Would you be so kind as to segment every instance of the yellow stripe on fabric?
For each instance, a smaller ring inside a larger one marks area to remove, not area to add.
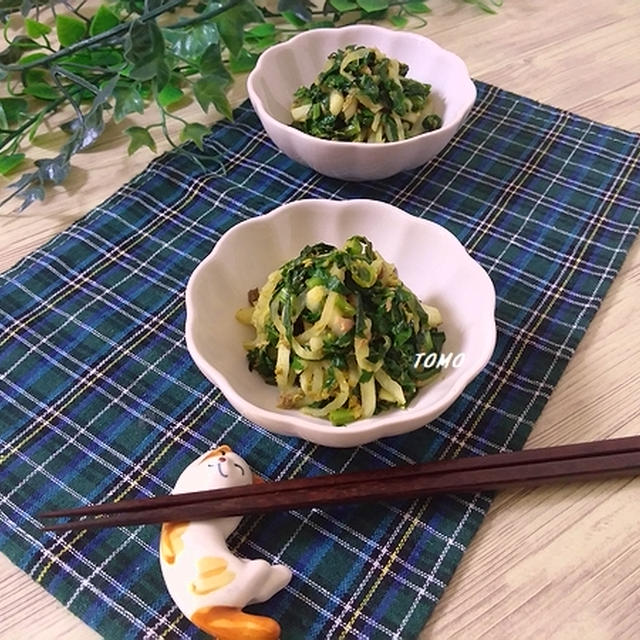
[[[152,470],[162,459],[166,454],[170,448],[177,444],[178,440],[190,429],[192,425],[198,421],[210,408],[208,403],[204,403],[200,411],[190,420],[189,424],[184,425],[182,429],[176,432],[171,431],[173,438],[169,440],[156,456],[148,463],[145,469],[140,471],[135,479],[131,478],[131,484],[125,487],[121,493],[116,496],[115,501],[123,499],[131,490],[134,486],[139,486],[140,480]]]
[[[607,205],[598,216],[588,236],[584,240],[583,245],[574,262],[574,266],[570,269],[555,292],[549,299],[548,303],[540,314],[538,319],[529,332],[535,334],[551,309],[564,291],[567,284],[577,271],[585,252],[590,248],[591,242],[599,230],[614,202],[614,197],[626,183],[629,176],[637,163],[629,161],[625,170],[618,182],[618,187],[614,192],[609,192],[606,201]],[[465,430],[454,451],[455,456],[461,453],[468,440],[489,406],[493,404],[496,397],[506,383],[509,375],[502,375],[496,378],[498,383],[488,400],[482,403],[481,409],[474,420],[470,429]],[[527,343],[522,342],[520,347],[507,370],[507,374],[512,373],[516,364],[518,363],[524,352]],[[631,154],[627,160],[632,160]]]
[[[160,637],[164,639],[170,631],[179,631],[177,625],[185,616],[181,613],[179,611],[172,621],[167,621],[167,624],[164,630],[160,633]]]
[[[150,473],[153,467],[157,465],[171,447],[175,446],[177,442],[190,428],[192,424],[197,423],[201,416],[207,412],[210,407],[205,403],[200,412],[193,417],[191,421],[180,430],[171,432],[172,437],[161,451],[147,466],[144,470],[139,473],[137,478],[132,480],[130,484],[121,493],[117,495],[114,501],[121,500],[135,486],[139,486],[139,482],[142,477]],[[41,580],[53,564],[52,560],[41,572],[38,577],[38,581]],[[88,530],[83,530],[74,538],[73,542],[79,540]],[[68,548],[66,545],[55,558],[59,559]]]
[[[64,541],[63,547],[57,553],[52,553],[52,557],[48,561],[43,567],[35,579],[36,582],[41,583],[43,579],[49,570],[62,556],[66,552],[79,540],[84,536],[86,530],[77,533],[70,541]]]
[[[523,184],[524,180],[533,174],[540,161],[545,157],[548,150],[562,132],[568,118],[568,114],[563,114],[561,118],[557,118],[553,129],[548,137],[544,146],[538,147],[535,159],[527,164],[526,170],[520,173],[517,180],[510,183],[492,209],[494,215],[486,223],[487,233],[504,212],[506,206],[517,191],[517,187]],[[497,384],[489,400],[475,405],[480,408],[469,427],[465,429],[458,440],[458,444],[452,452],[455,457],[461,452],[490,406],[494,399],[507,383],[508,375],[502,375],[493,379]],[[482,232],[471,242],[466,247],[470,254],[481,241],[486,232]],[[510,374],[522,355],[524,348],[524,344],[516,357],[506,371]],[[570,276],[574,273],[580,261],[575,261]],[[540,325],[546,314],[542,314],[536,328]]]
[[[118,255],[125,254],[133,248],[145,241],[156,226],[161,226],[165,219],[161,216],[156,216],[151,224],[144,228],[144,233],[140,233],[141,229],[136,229],[136,235],[129,236],[127,243],[113,247],[113,252],[95,261],[92,265],[93,269],[86,274],[78,274],[77,279],[70,283],[71,287],[57,291],[57,296],[48,300],[46,305],[38,305],[28,314],[18,319],[20,323],[26,324],[48,313],[48,307],[63,301],[80,289],[83,283],[89,279],[89,274],[93,277],[111,265],[117,262]],[[199,192],[197,188],[187,194],[187,199],[171,208],[179,213],[188,206]],[[0,348],[14,336],[14,331],[8,330],[4,339],[0,338]]]
[[[145,240],[150,231],[164,222],[162,216],[156,216],[153,223],[145,228],[145,232],[129,238],[128,243],[117,247],[117,252],[104,257],[93,264],[94,269],[73,281],[67,289],[60,290],[57,296],[47,301],[47,305],[40,305],[18,321],[20,325],[33,321],[40,315],[48,314],[48,308],[64,300],[79,290],[84,282],[89,279],[89,274],[93,277],[118,260],[113,257],[125,253]],[[179,213],[190,204],[199,192],[198,189],[193,189],[182,202],[174,207],[175,211]],[[28,438],[20,442],[13,453],[18,450],[33,437],[42,430],[46,423],[42,423],[35,431],[31,432]],[[8,330],[5,340],[0,339],[0,347],[13,337],[14,331]],[[78,391],[71,399],[77,398],[80,392],[90,385],[81,385],[77,386]],[[8,459],[9,453],[0,459],[0,465]],[[182,301],[178,296],[177,301],[182,305]],[[62,408],[68,406],[70,399]],[[120,357],[126,353],[124,349]],[[85,384],[88,379],[82,379]],[[140,340],[133,345],[139,344]],[[166,313],[161,316],[166,317]]]
[[[336,640],[344,640],[365,607],[396,560],[400,552],[415,529],[427,506],[428,502],[424,502],[416,514],[393,550],[390,554],[389,559],[380,571],[375,581],[365,594],[354,611],[350,619],[346,624],[343,630]]]
[[[47,410],[49,414],[47,421],[43,416],[41,423],[15,444],[7,443],[10,448],[8,453],[0,457],[0,465],[8,460],[11,455],[17,453],[22,447],[28,443],[47,425],[49,420],[62,415],[62,412],[88,388],[93,384],[96,379],[103,378],[117,364],[125,357],[129,355],[129,350],[136,347],[147,338],[149,332],[142,332],[138,338],[120,351],[113,351],[118,356],[109,361],[100,371],[96,369],[94,374],[82,379],[83,384],[78,384],[74,385],[73,390],[64,403],[55,407],[50,406]],[[176,299],[174,305],[170,305],[164,308],[162,316],[156,316],[156,319],[162,319],[169,312],[173,313],[177,307],[182,305],[182,299]]]
[[[57,408],[51,417],[52,419],[58,415],[82,393],[87,385],[79,385],[76,389],[75,393],[71,394],[63,405]],[[16,452],[22,446],[28,442],[40,431],[48,424],[44,420],[38,427],[30,432],[15,448]],[[123,349],[117,358],[113,360],[108,364],[108,368],[102,371],[101,375],[105,374],[125,356],[128,355],[128,351]],[[129,345],[134,348],[146,338],[146,333],[141,333],[137,341]],[[39,580],[51,566],[50,563],[41,575],[40,573]],[[172,311],[172,306],[165,307],[165,312]],[[85,532],[83,532],[73,540],[80,539]],[[179,300],[175,301],[180,304]],[[146,472],[150,471],[147,468]]]

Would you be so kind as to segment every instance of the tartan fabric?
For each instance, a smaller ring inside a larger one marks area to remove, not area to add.
[[[383,181],[355,184],[325,178],[277,153],[248,104],[236,110],[234,122],[217,124],[206,141],[211,158],[205,171],[180,152],[164,155],[102,205],[0,278],[0,549],[104,638],[198,638],[202,635],[180,615],[164,589],[157,558],[158,528],[149,526],[56,535],[39,531],[35,514],[44,508],[167,493],[182,468],[199,453],[222,442],[230,444],[260,474],[269,479],[376,468],[416,461],[520,449],[624,259],[640,220],[640,136],[605,126],[478,82],[478,102],[457,138],[433,163]],[[188,276],[226,230],[239,222],[301,197],[380,199],[449,228],[489,273],[496,287],[498,340],[492,361],[445,414],[416,432],[351,449],[334,450],[267,433],[236,414],[217,389],[207,382],[191,361],[184,344],[184,290]],[[291,584],[265,604],[248,608],[275,617],[283,627],[283,640],[412,639],[418,635],[490,505],[490,494],[449,496],[391,504],[293,512],[246,518],[228,541],[237,554],[286,563],[294,571]]]

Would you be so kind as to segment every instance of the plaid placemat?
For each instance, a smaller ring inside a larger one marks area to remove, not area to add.
[[[169,492],[180,470],[199,453],[226,442],[268,479],[375,468],[458,455],[477,455],[521,447],[624,259],[640,222],[640,136],[607,127],[480,83],[477,104],[454,143],[429,165],[377,183],[352,184],[322,177],[278,154],[247,104],[237,110],[235,122],[217,125],[207,140],[207,150],[221,158],[204,171],[181,153],[165,155],[94,211],[0,278],[0,396],[0,550],[107,639],[202,637],[174,607],[162,582],[157,559],[158,528],[140,527],[58,535],[39,532],[35,514],[44,508]],[[496,287],[498,338],[493,360],[446,413],[419,431],[353,449],[334,450],[265,432],[241,418],[197,370],[184,347],[184,291],[188,276],[226,230],[242,221],[301,197],[380,199],[449,228],[489,273]],[[284,640],[414,639],[429,616],[490,504],[489,495],[451,496],[401,503],[284,513],[244,519],[229,543],[238,554],[286,563],[294,572],[291,584],[265,604],[249,608],[280,620]]]

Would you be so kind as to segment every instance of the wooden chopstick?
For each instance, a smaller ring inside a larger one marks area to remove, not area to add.
[[[565,481],[587,480],[640,473],[640,435],[632,437],[431,462],[385,469],[263,483],[234,488],[138,499],[42,513],[41,517],[54,517],[96,515],[101,517],[71,521],[44,526],[48,530],[60,530],[156,523],[264,513],[280,510],[335,506],[339,504],[413,498],[441,493],[470,493],[516,486],[530,486]]]

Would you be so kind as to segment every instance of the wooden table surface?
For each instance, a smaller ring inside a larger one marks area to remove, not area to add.
[[[420,639],[621,640],[640,638],[640,479],[626,479],[531,490],[500,492]],[[473,77],[610,125],[640,132],[640,3],[636,0],[582,0],[507,1],[494,17],[458,0],[433,0],[427,26],[421,32],[464,58]],[[640,434],[640,331],[636,328],[640,310],[640,245],[637,241],[535,427],[526,447],[540,446]],[[109,137],[76,159],[66,189],[58,188],[45,204],[32,207],[22,216],[0,216],[0,269],[7,268],[109,196],[118,186],[143,169],[153,156],[144,149],[129,159],[117,131],[109,129]],[[89,640],[98,636],[0,555],[0,640],[48,639]],[[51,155],[51,143],[59,134],[54,130],[40,140],[42,155]],[[245,97],[244,82],[239,81],[233,95],[237,103]],[[196,117],[199,108],[194,103],[184,109]]]

